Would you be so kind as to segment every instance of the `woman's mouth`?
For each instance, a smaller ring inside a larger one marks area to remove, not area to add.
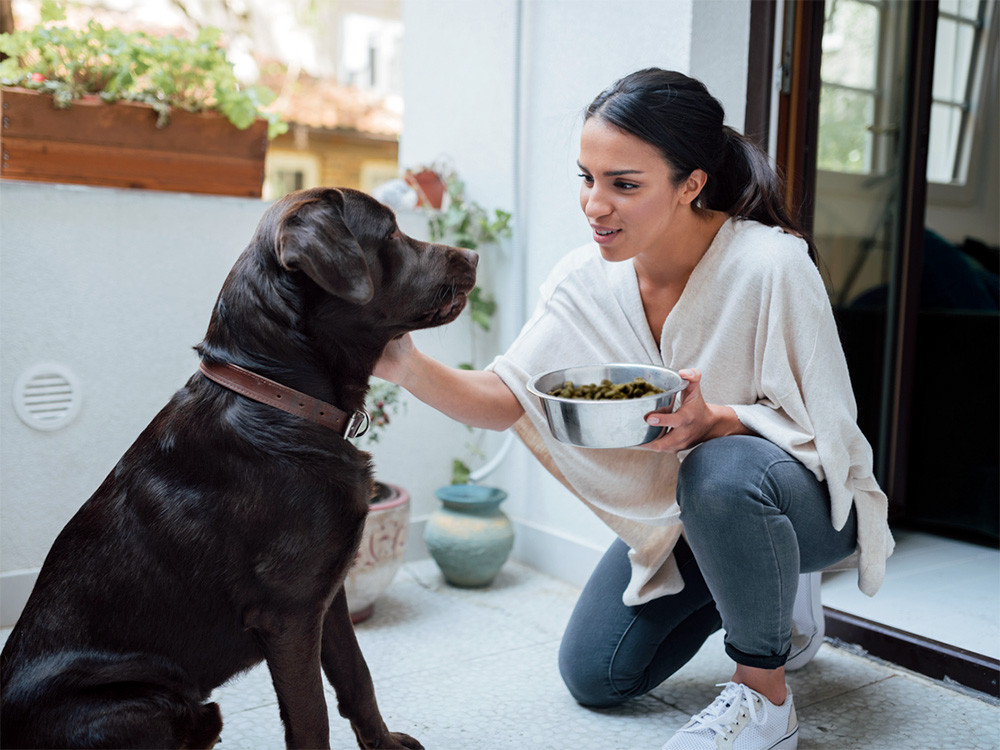
[[[610,242],[621,230],[601,226],[591,225],[593,232],[594,241],[599,244],[604,244]]]

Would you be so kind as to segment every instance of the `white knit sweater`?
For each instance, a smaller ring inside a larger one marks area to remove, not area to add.
[[[871,448],[857,425],[855,401],[827,293],[801,239],[753,221],[731,219],[724,224],[689,279],[680,298],[666,319],[659,343],[654,340],[646,319],[632,262],[605,262],[593,243],[565,255],[542,286],[538,307],[508,351],[489,365],[513,391],[526,411],[513,428],[539,460],[613,529],[631,547],[632,579],[622,598],[625,604],[633,606],[682,589],[683,583],[671,554],[682,527],[675,496],[677,469],[687,452],[675,456],[636,449],[585,449],[562,444],[551,436],[538,400],[526,390],[526,382],[536,374],[558,368],[606,362],[640,362],[702,371],[701,389],[706,402],[732,406],[743,425],[789,452],[829,486],[832,524],[838,529],[846,523],[852,504],[857,508],[859,587],[870,596],[880,587],[893,542],[887,523],[887,500],[873,476]]]

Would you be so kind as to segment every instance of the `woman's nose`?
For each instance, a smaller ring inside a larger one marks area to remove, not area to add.
[[[581,194],[581,201],[583,210],[586,216],[591,219],[596,219],[607,215],[612,211],[609,203],[604,196],[603,191],[595,187],[584,188],[584,190]]]

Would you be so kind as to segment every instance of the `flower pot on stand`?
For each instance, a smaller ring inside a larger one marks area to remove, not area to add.
[[[430,516],[426,525],[424,537],[427,548],[449,584],[461,587],[484,587],[491,583],[509,556],[513,545],[514,533],[510,520],[498,507],[508,494],[500,489],[467,484],[442,487],[434,493],[444,506]]]
[[[376,483],[378,493],[370,503],[361,543],[354,562],[345,581],[344,586],[352,621],[356,624],[370,617],[373,612],[375,601],[391,583],[403,561],[410,517],[410,495],[404,488],[384,483]]]

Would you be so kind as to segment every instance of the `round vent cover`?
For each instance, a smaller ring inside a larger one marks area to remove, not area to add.
[[[55,363],[41,363],[30,368],[20,375],[15,384],[13,398],[15,411],[23,422],[35,429],[47,431],[63,428],[71,422],[78,412],[80,404],[80,388],[76,377],[66,366]]]

